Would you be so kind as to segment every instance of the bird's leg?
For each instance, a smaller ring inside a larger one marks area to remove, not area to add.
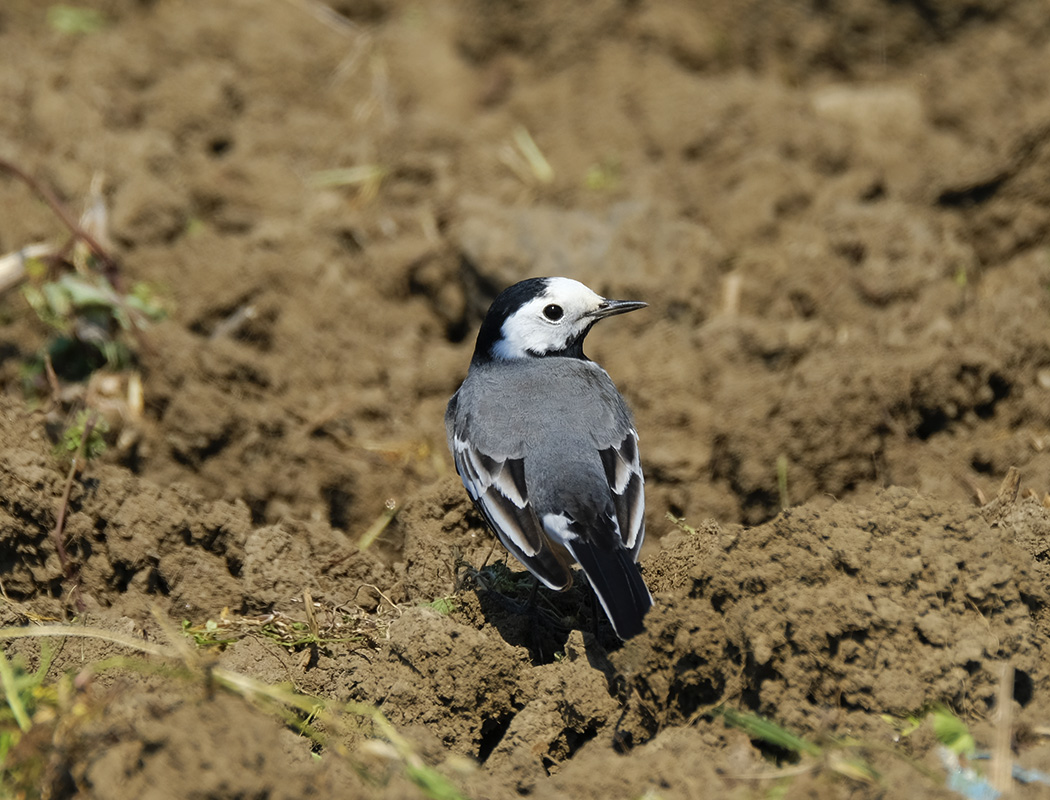
[[[533,576],[534,582],[525,607],[526,611],[531,611],[535,608],[536,600],[538,593],[538,589],[540,585],[540,580],[535,576]]]
[[[492,545],[485,558],[482,564],[478,569],[479,572],[485,568],[490,560],[495,549],[496,545],[498,541],[495,536],[492,536]]]

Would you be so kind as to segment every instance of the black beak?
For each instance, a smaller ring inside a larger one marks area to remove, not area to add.
[[[594,318],[599,319],[632,311],[647,307],[647,303],[639,301],[632,301],[603,299],[598,308],[588,315]]]

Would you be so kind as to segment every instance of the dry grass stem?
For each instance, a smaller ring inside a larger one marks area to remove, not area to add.
[[[1000,794],[1001,800],[1007,800],[1012,794],[1013,785],[1012,770],[1013,766],[1011,748],[1013,729],[1013,706],[1014,668],[1009,664],[1003,664],[997,695],[995,740],[991,756],[990,773],[990,783]]]

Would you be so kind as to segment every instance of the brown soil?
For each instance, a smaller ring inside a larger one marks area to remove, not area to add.
[[[199,3],[95,0],[108,25],[85,36],[54,32],[39,2],[7,0],[0,9],[0,155],[39,177],[78,210],[101,173],[123,279],[161,286],[175,309],[139,352],[146,415],[113,427],[114,446],[73,483],[67,532],[85,621],[163,643],[163,620],[254,619],[274,611],[301,621],[304,590],[326,611],[355,619],[363,640],[288,649],[258,635],[240,639],[217,656],[219,665],[329,699],[376,703],[428,761],[471,797],[753,797],[777,787],[789,797],[955,797],[907,760],[940,770],[929,728],[902,739],[885,715],[901,720],[943,702],[965,719],[986,749],[995,741],[995,697],[1002,665],[1014,666],[1014,755],[1022,765],[1049,770],[1050,670],[1050,510],[1050,261],[1050,20],[1041,1],[775,3],[771,2],[423,3],[371,0],[316,4],[264,0]],[[642,564],[657,601],[645,634],[619,647],[604,625],[594,639],[587,593],[541,594],[538,611],[521,612],[530,584],[507,572],[453,473],[442,430],[443,406],[464,375],[480,316],[499,287],[537,273],[570,275],[611,296],[647,300],[651,309],[597,330],[588,343],[634,407],[646,464],[649,533]],[[76,689],[104,711],[69,731],[41,721],[13,758],[48,749],[43,783],[58,797],[419,797],[403,772],[370,784],[332,749],[311,760],[308,743],[240,697],[155,677],[106,675]],[[0,569],[8,624],[72,616],[76,602],[50,538],[65,478],[48,438],[49,420],[22,399],[21,367],[48,335],[15,291],[0,300]],[[760,742],[704,713],[717,703],[763,714],[813,741],[860,740],[881,778],[867,784]],[[0,254],[66,235],[59,222],[21,182],[0,177]],[[69,640],[55,655],[54,677],[113,653],[110,645]],[[549,184],[531,174],[512,143],[519,125],[528,130],[554,170]],[[318,171],[368,164],[384,170],[373,185],[319,186]],[[356,541],[393,500],[401,509],[377,546],[358,553]],[[987,506],[1012,465],[1024,490]],[[40,647],[11,646],[33,668]],[[1027,786],[1016,797],[1046,797],[1046,787]],[[451,614],[426,605],[451,596]]]

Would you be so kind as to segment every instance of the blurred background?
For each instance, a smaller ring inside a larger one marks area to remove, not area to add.
[[[119,265],[121,293],[143,283],[160,320],[129,339],[124,361],[60,355],[52,326],[15,289],[0,297],[0,380],[12,396],[46,397],[42,352],[53,352],[68,414],[89,393],[109,397],[113,460],[161,484],[183,481],[209,496],[245,499],[257,524],[297,515],[350,530],[452,469],[443,440],[442,407],[465,372],[476,326],[493,294],[529,275],[570,275],[611,296],[645,299],[651,310],[591,337],[591,355],[605,365],[636,410],[656,520],[663,512],[754,524],[812,498],[853,498],[894,483],[956,499],[987,496],[1011,464],[1046,476],[1050,383],[1047,331],[1050,96],[1047,91],[1049,17],[1042,2],[591,2],[583,4],[465,2],[97,2],[74,7],[7,0],[0,9],[0,156],[49,186],[77,217],[88,206],[103,210],[99,231]],[[0,176],[0,254],[69,237],[59,218],[23,182]],[[123,408],[129,371],[135,372],[140,399]],[[86,387],[85,375],[102,366],[110,383]],[[35,272],[32,287],[57,280]]]

